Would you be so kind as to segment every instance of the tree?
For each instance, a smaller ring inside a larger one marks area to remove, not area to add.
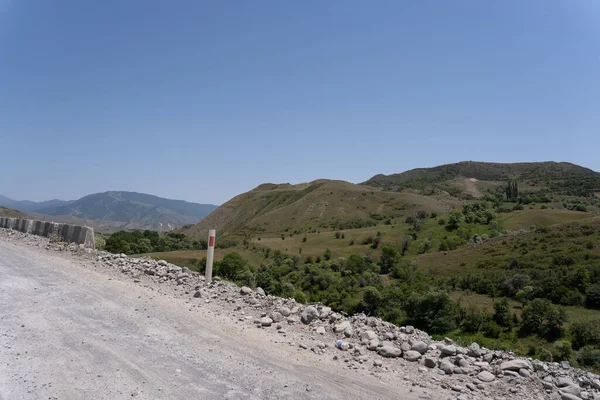
[[[431,247],[431,242],[430,240],[426,238],[421,243],[421,251],[420,249],[421,254],[423,254],[427,252]]]
[[[552,304],[549,299],[536,298],[523,307],[521,330],[521,334],[536,334],[549,340],[557,339],[563,335],[563,325],[567,320],[566,312],[563,308]]]
[[[498,302],[494,302],[493,306],[494,310],[493,319],[497,324],[503,327],[508,328],[512,326],[511,316],[510,315],[508,301],[504,299]]]
[[[382,298],[381,294],[377,288],[372,286],[367,286],[364,291],[363,298],[362,306],[365,313],[374,313],[377,309],[382,303]]]
[[[600,284],[596,284],[589,286],[586,292],[586,296],[585,305],[588,308],[593,308],[597,309],[600,308]]]
[[[509,201],[518,199],[519,195],[518,188],[518,184],[516,180],[511,180],[509,179],[507,183],[506,194],[507,200],[510,200]]]
[[[600,320],[591,320],[588,319],[580,321],[574,322],[571,326],[569,330],[572,340],[573,347],[576,349],[590,345],[596,346],[600,345]]]
[[[327,248],[324,253],[324,257],[323,255],[324,260],[328,260],[327,261],[331,260],[332,254],[330,249],[328,248]]]
[[[405,236],[402,241],[401,245],[400,249],[401,247],[400,253],[403,257],[408,250],[410,245],[410,237],[406,236]]]
[[[459,212],[455,210],[453,210],[449,213],[448,220],[446,227],[447,230],[452,231],[458,229],[462,220],[462,213]]]
[[[380,260],[381,272],[383,274],[387,274],[398,261],[399,261],[400,255],[396,248],[388,244],[382,246],[382,251]]]
[[[247,262],[239,253],[235,252],[230,252],[224,256],[224,257],[219,263],[215,263],[215,275],[231,280],[236,279],[238,274],[248,268]]]
[[[445,333],[456,328],[457,326],[458,307],[452,302],[447,293],[443,292],[431,292],[424,294],[413,293],[408,300],[406,307],[407,316],[412,323],[419,328],[435,334]]]

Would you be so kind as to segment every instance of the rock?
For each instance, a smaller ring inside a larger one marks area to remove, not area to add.
[[[347,329],[344,329],[344,336],[348,338],[352,337],[354,332],[351,325],[345,328]]]
[[[560,396],[561,400],[582,400],[580,397],[573,394],[567,393],[560,391]]]
[[[599,390],[600,390],[600,381],[599,379],[595,379],[591,381],[592,386],[596,389]]]
[[[569,386],[574,385],[574,383],[570,378],[561,376],[556,378],[554,384],[555,382],[556,386],[560,388]]]
[[[468,368],[470,365],[468,361],[466,359],[462,358],[457,361],[458,366],[464,368]]]
[[[377,336],[375,332],[370,330],[362,333],[361,337],[362,339],[366,339],[369,341],[373,340],[373,339],[377,338]]]
[[[383,357],[390,358],[394,358],[399,357],[403,354],[402,353],[401,349],[395,347],[389,346],[383,346],[378,349],[378,353]]]
[[[424,354],[427,352],[428,348],[427,344],[426,344],[422,341],[417,341],[412,344],[411,349],[412,350],[419,352],[420,354]]]
[[[471,384],[472,383],[467,383],[466,386],[469,390],[473,391],[477,390],[476,389],[475,385]]]
[[[436,362],[434,358],[428,357],[426,357],[424,361],[424,365],[429,368],[433,368],[436,366]]]
[[[481,349],[478,343],[474,342],[472,344],[468,346],[467,356],[468,355],[472,357],[476,357],[477,358],[481,356]]]
[[[575,384],[560,388],[559,391],[561,394],[564,393],[568,393],[576,396],[580,396],[581,392],[581,390],[579,386]]]
[[[315,307],[311,306],[307,306],[303,311],[301,314],[301,321],[305,324],[309,324],[319,315],[318,311]]]
[[[269,327],[273,322],[274,321],[270,318],[268,317],[264,317],[260,319],[260,322],[262,326]]]
[[[446,358],[439,363],[439,367],[446,375],[450,375],[453,374],[455,366],[449,361]]]
[[[528,370],[523,368],[518,371],[520,376],[527,378],[531,376],[531,372]]]
[[[421,357],[422,356],[420,352],[414,350],[410,350],[404,353],[404,358],[408,361],[415,362],[413,361],[418,361]]]
[[[411,347],[409,343],[407,342],[403,342],[400,347],[403,351],[407,351],[411,350]]]
[[[202,297],[202,293],[200,291],[196,291],[193,296],[194,298],[198,298]]]
[[[248,295],[252,293],[253,292],[251,288],[244,286],[240,289],[240,294],[244,295]]]
[[[488,383],[493,381],[496,379],[494,375],[488,371],[482,371],[477,375],[477,379],[478,379],[483,382],[488,382]]]
[[[260,295],[265,296],[266,294],[262,288],[261,287],[257,287],[255,290],[256,293]]]
[[[442,354],[449,356],[452,356],[456,354],[456,346],[452,345],[445,345],[441,350]]]
[[[521,369],[532,369],[532,368],[531,364],[527,361],[522,359],[513,359],[515,360],[506,361],[501,363],[500,368],[503,370],[508,370],[517,371]]]
[[[271,312],[269,316],[273,321],[273,322],[278,323],[282,321],[283,320],[283,316],[280,312],[274,311],[272,312]]]
[[[379,340],[376,338],[370,341],[367,347],[368,350],[373,351],[377,350],[377,348],[379,345]]]
[[[463,391],[463,388],[459,385],[453,385],[451,388],[452,391],[461,392]]]
[[[333,310],[329,307],[327,307],[323,306],[320,311],[319,317],[323,319],[327,318],[331,313],[332,311]]]
[[[415,330],[413,326],[406,326],[405,328],[405,332],[406,334],[410,334],[414,333],[414,329]]]
[[[285,317],[288,317],[291,313],[290,309],[287,307],[280,307],[278,311]]]
[[[316,333],[322,335],[324,335],[326,332],[325,328],[321,326],[316,329]]]
[[[344,331],[347,328],[351,326],[350,321],[347,321],[347,320],[335,325],[334,330],[335,333],[340,333]]]

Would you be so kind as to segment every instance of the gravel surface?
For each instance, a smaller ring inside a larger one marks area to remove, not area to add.
[[[600,400],[600,376],[571,367],[568,362],[550,363],[517,356],[511,352],[490,350],[473,343],[464,347],[448,338],[437,340],[410,325],[401,327],[363,314],[346,316],[320,304],[308,305],[269,295],[259,288],[240,287],[217,278],[208,286],[199,274],[166,261],[131,257],[86,249],[73,244],[51,243],[45,238],[0,228],[0,399],[117,399],[134,397],[153,399],[202,398],[294,398],[404,399],[493,400]]]
[[[212,304],[208,305],[201,299],[196,302],[158,293],[155,287],[136,283],[116,271],[99,268],[90,261],[0,239],[0,399],[120,399],[129,398],[152,399],[204,398],[251,399],[280,398],[309,399],[346,398],[388,398],[417,399],[418,392],[411,393],[405,385],[360,373],[351,374],[336,364],[290,345],[291,341],[242,324]]]

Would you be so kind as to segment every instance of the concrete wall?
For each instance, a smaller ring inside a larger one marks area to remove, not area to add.
[[[54,234],[59,236],[63,242],[72,243],[83,244],[88,248],[94,248],[94,233],[93,228],[75,225],[64,224],[34,220],[15,218],[6,218],[2,217],[0,220],[0,228],[10,229],[45,237],[49,237]]]

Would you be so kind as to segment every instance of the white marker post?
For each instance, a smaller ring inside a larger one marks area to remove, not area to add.
[[[214,229],[209,230],[208,248],[207,253],[206,268],[205,275],[206,283],[210,285],[212,278],[212,273],[214,254],[215,239],[216,233]]]

